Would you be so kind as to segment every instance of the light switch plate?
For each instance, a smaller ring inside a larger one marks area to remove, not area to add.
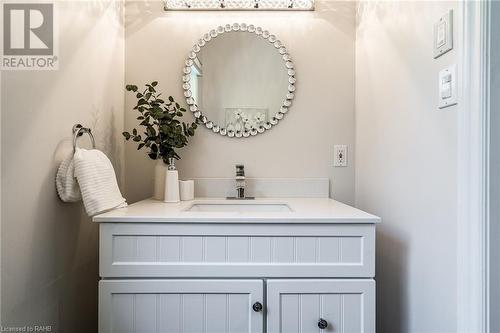
[[[434,24],[434,58],[437,58],[453,49],[453,10],[449,10],[449,12],[440,18],[439,21]]]
[[[439,80],[438,86],[439,94],[439,108],[442,109],[457,104],[458,98],[457,70],[457,66],[458,65],[454,64],[440,71],[438,80]]]
[[[346,167],[347,165],[347,145],[334,145],[334,166],[337,167]]]

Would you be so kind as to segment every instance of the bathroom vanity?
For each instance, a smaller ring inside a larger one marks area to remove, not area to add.
[[[375,332],[375,226],[379,218],[328,198],[330,180],[310,178],[300,179],[254,179],[248,182],[245,178],[243,165],[236,165],[236,192],[213,194],[231,189],[232,179],[197,179],[197,196],[230,197],[235,200],[201,199],[173,204],[147,200],[95,217],[94,221],[100,223],[99,333],[149,332],[172,333],[216,333]],[[277,36],[260,27],[245,23],[234,23],[214,28],[202,36],[188,53],[182,71],[182,86],[187,105],[195,118],[211,132],[234,140],[247,138],[264,133],[278,124],[290,110],[296,89],[295,67],[288,50]],[[245,200],[247,184],[253,196],[271,198],[289,196],[294,198]]]
[[[375,332],[375,227],[380,218],[327,198],[287,198],[283,199],[233,200],[202,199],[170,205],[151,199],[94,217],[100,226],[99,333],[143,332],[183,333],[188,332],[238,333],[347,332]]]

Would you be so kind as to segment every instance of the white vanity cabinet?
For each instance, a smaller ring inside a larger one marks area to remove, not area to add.
[[[328,199],[327,215],[312,214],[309,220],[297,213],[248,215],[242,214],[199,214],[167,212],[160,210],[150,201],[135,204],[124,210],[95,217],[100,226],[99,333],[105,333],[199,333],[203,332],[224,333],[365,332],[375,333],[375,224],[380,220],[376,217]]]
[[[267,280],[267,331],[284,333],[301,332],[375,332],[375,284],[373,280],[312,279],[302,280],[280,279],[280,280]]]
[[[194,280],[188,279],[176,280],[146,280],[102,280],[99,285],[100,299],[99,331],[118,333],[149,332],[178,333],[182,332],[217,333],[227,332],[256,333],[263,333],[263,312],[254,311],[250,305],[263,303],[263,280]]]

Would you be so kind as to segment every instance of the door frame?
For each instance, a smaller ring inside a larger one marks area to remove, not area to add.
[[[467,0],[461,3],[463,26],[462,55],[462,102],[459,109],[458,128],[458,206],[457,219],[458,225],[457,236],[457,332],[471,333],[489,332],[489,199],[489,111],[489,94],[490,10],[491,0],[481,1]]]

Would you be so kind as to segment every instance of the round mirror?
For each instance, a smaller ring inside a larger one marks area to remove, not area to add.
[[[221,26],[205,34],[190,51],[183,70],[183,87],[186,100],[194,116],[214,132],[231,137],[247,137],[262,133],[278,123],[288,111],[294,97],[296,79],[294,65],[285,47],[278,38],[262,28],[244,24]]]

